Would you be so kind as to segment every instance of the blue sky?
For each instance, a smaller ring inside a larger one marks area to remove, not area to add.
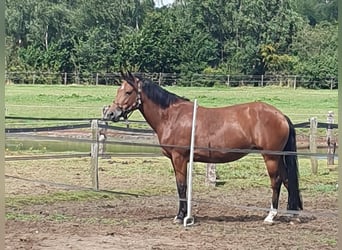
[[[163,3],[163,5],[166,5],[171,3],[175,1],[173,0],[154,0],[154,1],[156,5],[156,7],[161,7],[162,6],[161,3]]]

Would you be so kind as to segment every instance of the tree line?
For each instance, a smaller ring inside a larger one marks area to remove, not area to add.
[[[215,74],[232,75],[236,74],[261,75],[283,74],[304,75],[310,79],[303,87],[314,88],[327,88],[332,78],[337,78],[337,0],[232,0],[228,1],[218,0],[177,0],[171,5],[157,8],[152,0],[6,0],[6,67],[9,72],[37,71],[42,72],[73,72],[85,74],[116,72],[125,69],[135,72],[177,73],[185,79],[189,78],[194,74]]]

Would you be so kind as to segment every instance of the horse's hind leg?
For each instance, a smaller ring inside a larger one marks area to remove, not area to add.
[[[280,156],[277,156],[263,155],[267,169],[271,182],[271,186],[273,193],[272,192],[272,197],[271,208],[268,215],[264,220],[264,222],[269,223],[273,223],[273,219],[276,217],[278,208],[279,199],[282,181],[281,174],[281,163]]]

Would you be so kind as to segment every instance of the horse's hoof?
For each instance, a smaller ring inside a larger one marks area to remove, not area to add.
[[[264,223],[271,225],[274,224],[274,219],[277,215],[277,210],[271,209],[271,210],[267,216],[264,220]]]
[[[183,219],[181,219],[176,216],[173,221],[174,224],[183,224]]]
[[[274,223],[274,221],[272,220],[266,220],[266,219],[262,222],[265,224],[269,225],[273,225]]]
[[[291,218],[290,223],[291,225],[300,224],[301,222],[300,218],[296,217],[292,217],[294,218]]]

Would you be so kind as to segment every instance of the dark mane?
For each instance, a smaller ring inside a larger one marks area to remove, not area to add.
[[[143,84],[142,85],[142,89],[149,99],[151,99],[154,103],[158,104],[164,109],[175,103],[185,101],[191,101],[185,97],[181,97],[162,88],[158,85],[147,79],[142,79]]]

